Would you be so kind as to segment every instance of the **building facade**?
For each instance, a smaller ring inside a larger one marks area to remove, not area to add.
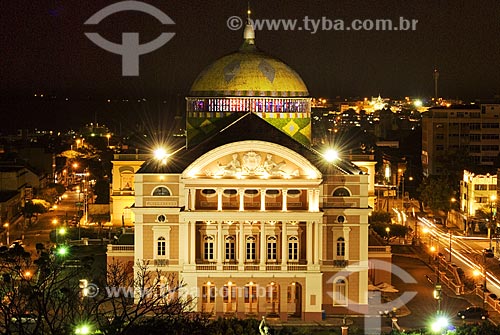
[[[195,297],[195,310],[222,316],[252,317],[264,315],[281,319],[321,320],[323,311],[328,314],[340,315],[364,313],[368,308],[369,257],[368,236],[368,214],[373,210],[369,203],[373,191],[373,163],[359,159],[362,169],[349,161],[319,152],[310,146],[310,101],[306,87],[296,73],[283,63],[262,53],[255,48],[252,28],[247,24],[244,45],[238,52],[220,59],[201,74],[193,84],[187,106],[187,144],[160,159],[148,159],[134,174],[134,204],[131,208],[134,220],[134,245],[108,245],[108,258],[131,263],[145,262],[152,271],[158,270],[166,276],[172,275],[183,280],[190,295]],[[374,250],[375,259],[390,260],[390,252],[383,246]],[[375,274],[371,268],[370,278],[388,278]],[[209,110],[215,103],[221,111]],[[281,118],[284,122],[272,122]],[[390,265],[383,270],[390,271]]]
[[[464,106],[438,107],[431,108],[428,112],[423,114],[422,123],[422,163],[424,175],[441,174],[448,162],[440,162],[439,158],[443,156],[445,152],[466,153],[474,164],[493,167],[498,158],[500,151],[500,118],[500,104],[480,104]]]

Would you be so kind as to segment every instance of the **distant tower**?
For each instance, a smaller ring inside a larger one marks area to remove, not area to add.
[[[435,68],[433,73],[434,83],[434,96],[436,103],[438,99],[438,85],[439,73],[437,69],[438,68]]]

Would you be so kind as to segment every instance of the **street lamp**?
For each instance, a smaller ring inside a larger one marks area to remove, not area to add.
[[[492,239],[493,235],[491,231],[493,226],[494,226],[496,231],[496,224],[495,216],[493,210],[493,204],[495,203],[496,199],[496,195],[491,195],[490,198],[490,221],[488,227],[489,247],[490,250],[492,250]]]
[[[106,135],[107,141],[107,146],[109,149],[110,143],[110,139],[111,135],[109,134]]]
[[[5,223],[4,222],[3,227],[6,228],[6,239],[7,247],[10,243],[10,227],[9,223]]]

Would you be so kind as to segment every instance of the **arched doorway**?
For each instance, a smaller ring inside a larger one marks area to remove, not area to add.
[[[258,306],[257,285],[251,281],[244,286],[244,293],[245,311],[246,315],[250,315],[258,313]]]
[[[215,306],[216,290],[216,286],[212,283],[209,281],[202,286],[202,304],[201,308],[202,312],[208,313],[211,314],[215,314]]]
[[[280,309],[280,289],[279,285],[274,282],[270,282],[266,287],[266,304],[267,302],[266,313],[270,316],[274,316],[279,317]]]
[[[287,291],[287,312],[290,317],[296,317],[300,318],[302,313],[302,286],[297,282],[293,282],[288,286]]]
[[[235,313],[237,310],[237,287],[230,281],[224,285],[223,288],[223,312],[228,314]]]

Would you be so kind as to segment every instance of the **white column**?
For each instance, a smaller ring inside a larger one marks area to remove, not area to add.
[[[217,202],[218,200],[217,205],[217,209],[218,211],[222,211],[222,196],[223,190],[221,188],[217,188]]]
[[[321,264],[321,260],[323,259],[323,224],[321,221],[317,223],[316,224],[318,228],[318,243],[317,247],[318,251],[318,258],[317,260],[318,264]]]
[[[196,221],[192,221],[194,222],[188,222],[190,231],[190,240],[188,241],[190,246],[189,263],[190,264],[195,264],[196,260],[196,234]]]
[[[266,189],[260,189],[260,194],[261,206],[260,210],[263,211],[265,211],[265,197]]]
[[[308,211],[312,211],[314,210],[313,199],[313,191],[312,189],[308,189],[307,192],[308,209]]]
[[[314,189],[314,211],[319,211],[320,195],[320,190],[316,189],[315,191]]]
[[[185,194],[184,192],[185,198],[185,207],[188,212],[191,208],[190,205],[191,207],[190,198],[190,189],[187,188],[184,190]]]
[[[282,192],[282,211],[287,211],[287,189],[283,189]]]
[[[224,242],[222,234],[222,221],[217,221],[217,262],[218,266],[222,265],[223,250],[224,246]],[[222,270],[222,268],[219,269]]]
[[[244,246],[245,240],[244,235],[245,237],[244,230],[244,224],[243,220],[240,220],[239,223],[239,246],[238,251],[239,249],[238,256],[238,264],[241,266],[245,265],[244,264],[245,255],[244,254]],[[244,270],[243,268],[239,270]]]
[[[189,262],[189,251],[190,243],[187,243],[190,241],[189,236],[189,222],[179,222],[179,228],[178,241],[177,241],[179,245],[179,265],[183,266],[184,264],[188,264]]]
[[[286,266],[287,262],[288,255],[287,252],[287,246],[288,242],[287,233],[287,222],[283,221],[282,222],[281,251],[282,262],[282,266]]]
[[[259,242],[260,248],[260,266],[263,267],[265,266],[266,256],[266,242],[267,244],[265,233],[265,221],[261,220],[263,221],[260,221],[260,238]],[[265,268],[261,268],[262,271]]]
[[[189,189],[191,203],[190,210],[195,210],[196,198],[196,189],[194,188],[190,188],[192,189]]]
[[[244,211],[244,189],[240,189],[238,190],[239,196],[239,211]]]
[[[314,249],[313,264],[319,264],[320,250],[319,245],[321,242],[319,232],[318,222],[313,221],[312,226],[313,224],[314,238]]]
[[[312,226],[312,222],[308,221],[306,223],[306,251],[307,265],[309,265],[313,264],[313,240],[312,236],[313,232]],[[316,249],[316,244],[314,244],[314,248]]]

